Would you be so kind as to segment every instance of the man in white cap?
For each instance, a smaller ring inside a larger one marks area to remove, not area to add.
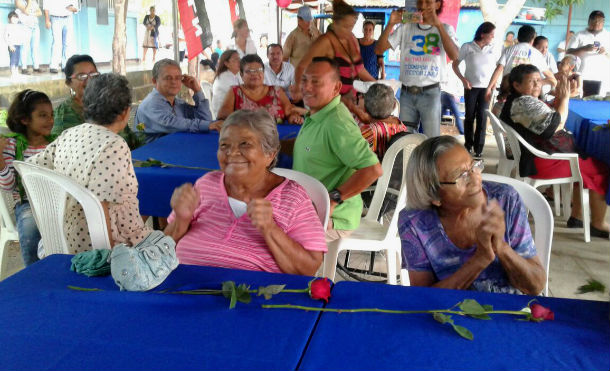
[[[298,25],[288,36],[285,41],[283,48],[283,57],[284,61],[289,62],[296,68],[303,56],[308,52],[311,45],[320,35],[320,33],[312,24],[313,17],[309,6],[304,5],[298,9],[297,15]]]

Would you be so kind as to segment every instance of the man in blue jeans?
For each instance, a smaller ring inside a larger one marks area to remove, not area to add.
[[[445,69],[447,69],[447,57],[453,61],[458,55],[458,48],[456,44],[455,32],[452,26],[442,23],[437,16],[442,10],[443,0],[417,0],[417,9],[422,13],[422,23],[408,23],[402,24],[402,11],[395,11],[391,13],[389,21],[378,41],[374,52],[379,55],[389,48],[395,49],[399,46],[401,51],[400,78],[402,85],[400,99],[400,110],[399,117],[412,133],[417,131],[420,123],[426,136],[431,137],[440,135],[441,103],[440,83]],[[390,35],[393,27],[399,24],[395,31]]]
[[[44,2],[45,25],[47,29],[51,29],[53,39],[52,43],[51,58],[49,68],[51,73],[59,73],[60,62],[62,69],[65,65],[66,59],[75,53],[73,48],[74,44],[73,14],[78,12],[78,0],[54,0]]]

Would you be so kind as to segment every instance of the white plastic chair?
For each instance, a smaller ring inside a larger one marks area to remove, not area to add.
[[[71,178],[46,168],[36,165],[19,161],[13,161],[14,167],[20,175],[33,211],[34,216],[41,235],[46,256],[57,253],[64,254],[70,254],[64,231],[64,221],[67,197],[71,196],[78,201],[84,210],[93,249],[111,249],[105,214],[102,205],[94,194]]]
[[[271,171],[278,175],[295,181],[303,187],[311,199],[325,231],[327,227],[330,208],[330,201],[327,189],[325,187],[320,181],[304,173],[294,170],[283,168],[273,168]]]
[[[571,177],[544,179],[536,179],[528,177],[523,177],[524,182],[529,184],[536,188],[547,185],[553,185],[556,215],[559,215],[560,203],[563,203],[563,214],[566,219],[570,216],[571,210],[572,187],[576,181],[580,189],[580,195],[582,206],[583,214],[582,218],[584,230],[584,242],[590,242],[590,227],[589,190],[583,187],[583,182],[579,167],[578,154],[574,153],[559,153],[549,154],[537,149],[530,144],[519,134],[511,127],[499,120],[506,132],[516,163],[519,164],[521,153],[520,144],[529,150],[534,156],[545,159],[560,160],[564,160],[569,161],[571,172]],[[558,191],[557,185],[561,186],[561,198]],[[519,177],[519,166],[517,166],[517,172]]]
[[[360,226],[347,237],[336,240],[328,244],[328,252],[324,258],[323,275],[334,281],[336,272],[337,258],[340,251],[345,250],[368,251],[386,251],[387,279],[388,284],[397,284],[397,268],[401,263],[401,244],[397,227],[399,211],[406,202],[406,166],[412,151],[427,138],[423,134],[411,134],[400,138],[387,150],[382,162],[383,175],[378,179],[370,206],[366,215],[360,222]],[[403,156],[403,165],[400,188],[395,210],[389,224],[384,225],[379,222],[380,213],[384,198],[388,190],[388,186],[394,163],[397,156],[401,151]],[[400,281],[405,284],[403,276]]]
[[[504,135],[506,135],[506,132],[503,127],[498,118],[488,109],[486,112],[490,120],[493,130],[494,135],[497,145],[499,153],[499,162],[496,174],[500,175],[510,177],[512,170],[519,164],[513,159],[509,159],[507,156],[505,143],[504,139]]]
[[[200,85],[203,93],[208,100],[211,107],[211,105],[213,94],[213,85],[207,81],[202,81]],[[213,111],[211,111],[211,112],[213,119],[216,119],[215,115]]]
[[[548,279],[554,222],[552,211],[548,203],[542,194],[536,189],[530,185],[518,180],[503,176],[491,174],[483,173],[482,180],[511,185],[519,194],[525,206],[533,216],[534,224],[534,243],[540,260],[546,273],[546,279],[543,291],[544,296],[548,296]]]
[[[14,212],[14,201],[11,193],[4,191],[0,191],[0,280],[6,277],[8,266],[8,262],[7,258],[8,252],[8,245],[10,241],[19,241]]]

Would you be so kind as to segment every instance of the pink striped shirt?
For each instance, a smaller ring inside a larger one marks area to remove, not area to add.
[[[281,273],[281,272],[262,235],[252,224],[247,212],[237,219],[230,207],[226,190],[224,186],[224,173],[216,171],[208,173],[196,181],[195,188],[200,193],[200,204],[195,212],[188,231],[178,242],[176,250],[180,263],[196,265],[214,266],[238,269],[267,271]],[[264,198],[272,203],[274,219],[278,226],[291,238],[308,250],[326,252],[325,233],[311,201],[305,190],[296,182],[286,179]],[[167,219],[170,223],[175,219],[173,211]]]
[[[12,162],[15,160],[15,156],[16,138],[7,138],[7,144],[2,153],[6,165],[5,168],[0,170],[0,189],[11,192],[15,201],[20,201],[19,191],[16,186],[15,177],[15,170]],[[46,144],[39,146],[28,146],[23,154],[25,160],[38,153],[43,151],[47,146]]]

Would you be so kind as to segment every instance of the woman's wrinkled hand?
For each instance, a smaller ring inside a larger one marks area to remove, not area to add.
[[[247,213],[251,221],[252,225],[256,227],[261,233],[263,233],[268,230],[272,227],[276,225],[273,216],[273,211],[272,206],[270,201],[263,199],[252,199],[248,204],[247,209]]]
[[[191,183],[186,183],[175,189],[172,195],[170,203],[172,209],[177,219],[184,221],[190,221],[192,218],[195,211],[200,203],[200,196]]]
[[[211,123],[210,122],[209,129],[210,131],[214,130],[215,131],[220,131],[224,122],[224,120],[218,120]]]
[[[559,76],[557,85],[555,89],[555,97],[558,98],[568,98],[570,95],[570,83],[568,79],[568,75],[562,74],[563,75]]]
[[[498,202],[495,199],[490,201],[488,205],[485,206],[482,217],[482,221],[479,227],[482,232],[490,236],[491,246],[493,250],[494,254],[498,254],[498,250],[503,246],[505,232],[506,228],[505,221],[505,214]]]

